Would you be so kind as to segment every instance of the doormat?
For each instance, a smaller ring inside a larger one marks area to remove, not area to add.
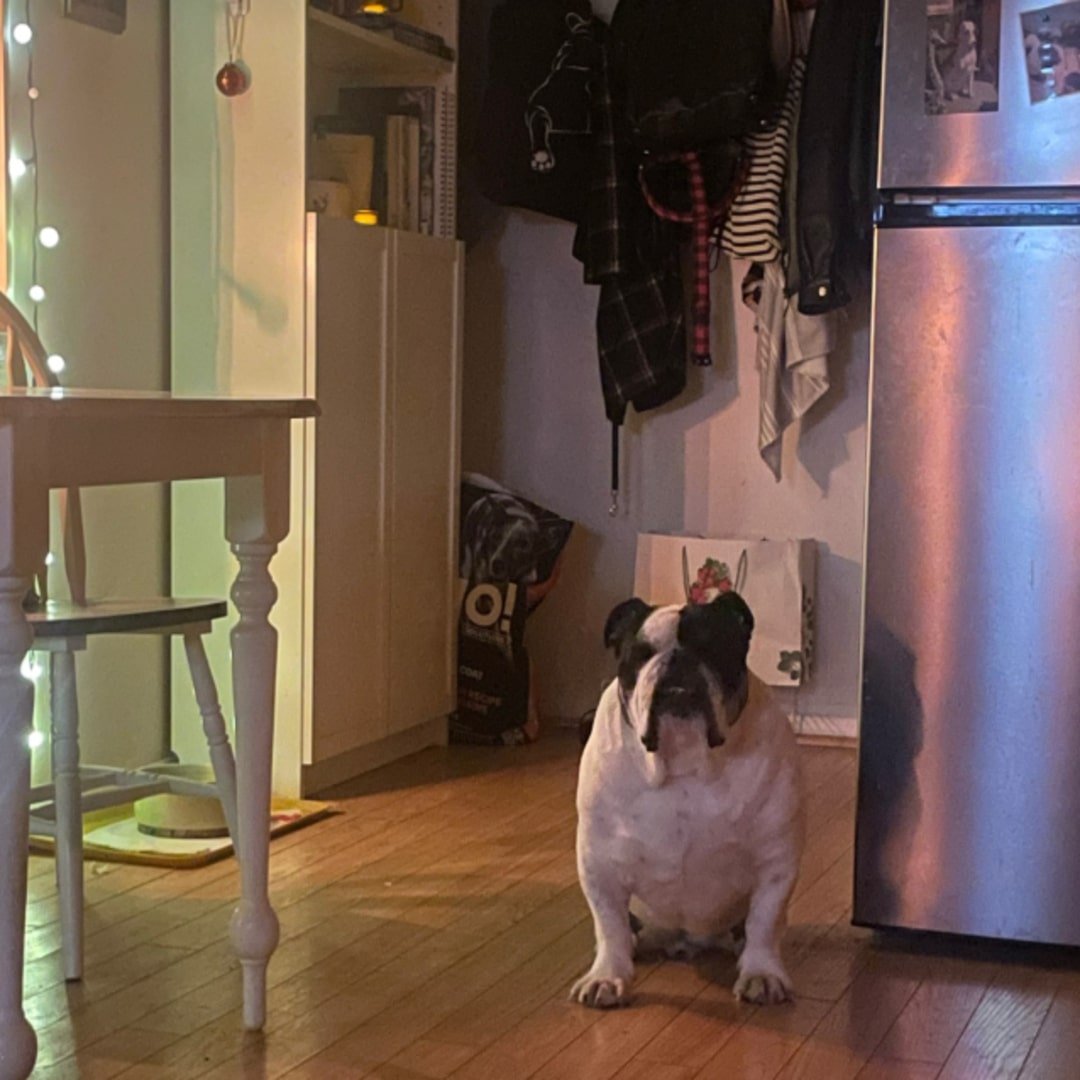
[[[226,858],[233,854],[232,842],[228,837],[214,838],[182,839],[147,835],[140,832],[135,819],[133,804],[85,814],[84,819],[84,860],[124,863],[171,869],[195,869]],[[331,804],[304,800],[273,799],[272,803],[270,832],[273,839],[341,812]],[[31,834],[30,850],[38,854],[53,854],[56,848],[53,837]]]

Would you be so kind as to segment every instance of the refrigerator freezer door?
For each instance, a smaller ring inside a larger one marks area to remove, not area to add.
[[[1080,634],[1080,288],[1080,228],[1030,227],[881,230],[877,238],[864,626],[864,664],[856,850],[855,922],[1080,946]]]
[[[879,187],[885,190],[1060,187],[1080,184],[1080,92],[1033,103],[1025,39],[1031,26],[1040,25],[1032,12],[1052,6],[1045,0],[983,0],[969,6],[980,24],[961,19],[952,0],[887,0]],[[1080,65],[1080,51],[1065,49],[1044,50],[1035,64],[1057,62],[1059,90],[1064,90],[1065,68]],[[959,43],[961,21],[972,23],[971,38]],[[970,112],[952,110],[995,105],[996,111]],[[941,95],[949,95],[942,113],[932,112]],[[1069,4],[1074,21],[1080,22],[1080,4]],[[934,48],[934,74],[930,74],[930,49]]]

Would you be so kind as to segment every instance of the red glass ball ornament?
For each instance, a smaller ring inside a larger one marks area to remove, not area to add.
[[[226,62],[218,72],[216,76],[216,84],[219,91],[226,97],[233,97],[241,95],[248,89],[249,83],[248,75],[240,66],[232,62]]]

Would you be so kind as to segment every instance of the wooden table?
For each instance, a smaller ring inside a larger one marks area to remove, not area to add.
[[[36,1061],[36,1037],[22,1010],[22,987],[27,889],[28,826],[33,685],[19,671],[33,640],[21,603],[49,545],[49,489],[222,477],[226,484],[225,534],[240,565],[231,595],[240,617],[231,634],[235,709],[241,898],[231,920],[231,937],[243,967],[244,1026],[258,1030],[265,1021],[266,966],[278,940],[278,922],[268,898],[269,823],[277,635],[268,618],[277,594],[268,566],[289,526],[290,425],[293,419],[317,416],[317,405],[308,400],[191,399],[162,394],[42,390],[0,393],[0,1080],[26,1080]]]

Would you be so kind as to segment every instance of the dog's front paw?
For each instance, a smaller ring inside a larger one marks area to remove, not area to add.
[[[748,971],[740,975],[734,987],[734,996],[741,1002],[759,1005],[769,1005],[781,1004],[792,1000],[793,988],[788,978],[774,973],[756,973]]]
[[[596,1008],[607,1008],[620,1007],[629,1004],[631,979],[592,970],[574,983],[570,993],[571,1000],[586,1006]]]

